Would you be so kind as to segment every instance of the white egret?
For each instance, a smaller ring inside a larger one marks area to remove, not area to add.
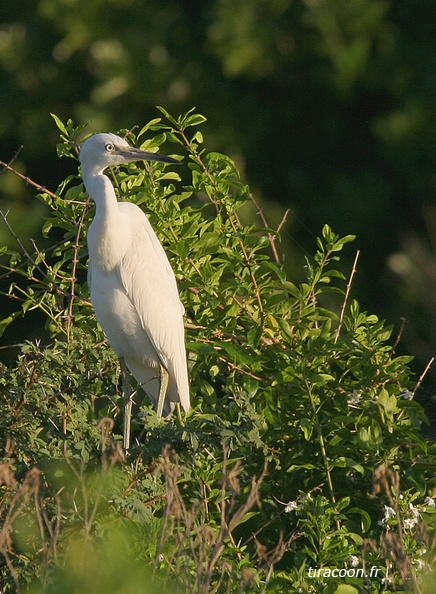
[[[88,284],[96,316],[111,346],[119,357],[123,384],[124,406],[124,448],[129,449],[132,395],[128,379],[127,367],[146,393],[157,406],[157,416],[171,416],[177,402],[188,412],[190,403],[183,320],[184,308],[179,298],[175,276],[163,248],[153,230],[148,218],[138,206],[129,202],[118,202],[111,181],[103,172],[107,167],[142,160],[179,163],[172,158],[131,147],[125,140],[113,134],[104,133],[94,135],[84,142],[79,155],[85,188],[97,206],[95,216],[88,230],[87,239],[89,254]]]

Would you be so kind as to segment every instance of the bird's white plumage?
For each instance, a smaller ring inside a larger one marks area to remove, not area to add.
[[[180,402],[186,412],[190,409],[189,389],[184,339],[183,308],[179,298],[175,277],[167,257],[147,218],[140,208],[132,203],[118,202],[111,181],[102,172],[108,166],[141,159],[166,161],[164,156],[145,153],[131,147],[121,138],[112,134],[97,134],[84,142],[80,155],[83,178],[87,191],[96,203],[96,213],[88,231],[88,245],[90,261],[88,277],[92,301],[98,320],[115,352],[124,359],[126,364],[138,382],[153,401],[157,402],[160,384],[160,364],[164,366],[170,377],[163,410],[165,415],[171,414],[176,403]]]

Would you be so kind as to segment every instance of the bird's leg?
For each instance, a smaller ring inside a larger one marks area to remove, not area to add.
[[[163,410],[169,379],[169,375],[167,369],[160,363],[160,386],[158,399],[157,406],[157,416],[162,417]]]
[[[179,422],[181,426],[185,426],[186,424],[182,417],[181,410],[181,408],[180,403],[177,403],[176,406],[177,414]]]
[[[121,372],[124,407],[123,432],[123,443],[125,451],[128,451],[130,444],[131,412],[132,412],[132,394],[131,387],[129,381],[128,375],[128,371],[127,367],[125,363],[124,357],[119,357],[120,366]]]

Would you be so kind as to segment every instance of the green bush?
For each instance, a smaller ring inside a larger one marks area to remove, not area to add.
[[[355,266],[347,278],[340,269],[339,253],[354,237],[339,237],[325,225],[313,258],[307,257],[304,282],[297,285],[285,278],[280,253],[280,234],[263,224],[241,222],[258,209],[230,157],[202,149],[201,115],[191,112],[176,120],[162,109],[164,120],[155,119],[136,134],[126,133],[129,141],[151,151],[166,143],[167,152],[181,154],[186,165],[182,173],[159,163],[134,164],[109,172],[120,198],[142,204],[170,257],[186,310],[186,329],[193,408],[191,414],[166,421],[157,418],[149,401],[138,398],[134,429],[134,443],[127,460],[121,446],[121,400],[116,359],[96,323],[87,295],[85,233],[94,209],[77,175],[68,176],[55,193],[45,191],[37,196],[51,209],[43,231],[53,242],[51,249],[4,253],[4,267],[14,276],[8,294],[22,306],[0,324],[3,329],[18,316],[36,309],[44,313],[51,344],[24,343],[14,366],[2,368],[0,421],[6,453],[0,473],[1,490],[0,575],[3,592],[294,592],[351,594],[355,592],[432,591],[433,583],[421,580],[434,563],[435,447],[419,435],[425,415],[413,398],[419,385],[408,372],[409,357],[397,355],[391,339],[392,328],[361,309],[351,295]],[[61,133],[60,156],[74,157],[74,143],[80,130],[55,118]]]

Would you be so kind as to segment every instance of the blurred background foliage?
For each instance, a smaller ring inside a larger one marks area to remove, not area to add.
[[[402,316],[407,319],[402,336],[403,348],[416,356],[421,369],[436,351],[436,206],[434,202],[435,177],[436,3],[432,0],[218,0],[15,0],[2,0],[0,12],[0,159],[8,163],[23,145],[12,166],[52,191],[71,170],[71,162],[56,158],[57,129],[49,115],[52,111],[64,121],[70,117],[78,124],[90,121],[88,131],[108,131],[140,125],[158,115],[155,105],[162,105],[173,113],[182,113],[194,106],[209,119],[205,126],[209,149],[224,152],[236,160],[272,227],[278,225],[286,209],[290,209],[284,234],[286,265],[295,281],[303,277],[304,256],[326,222],[340,234],[356,234],[361,256],[353,295],[367,308],[400,328]],[[5,170],[0,177],[0,206],[19,237],[40,240],[44,208],[34,197],[35,190]],[[40,332],[17,319],[2,339],[4,345]],[[0,224],[0,245],[15,243],[5,225]],[[1,296],[0,308],[6,313],[16,307]],[[3,277],[5,290],[11,280]]]

